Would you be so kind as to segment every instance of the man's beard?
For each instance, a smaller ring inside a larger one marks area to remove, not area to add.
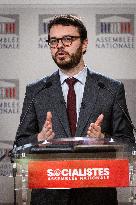
[[[70,59],[68,60],[63,60],[58,62],[56,57],[57,53],[61,51],[63,49],[58,50],[58,51],[55,56],[52,56],[52,57],[54,61],[57,65],[58,67],[64,70],[69,70],[77,66],[80,62],[82,55],[82,45],[80,45],[79,48],[77,48],[76,52],[71,55],[67,52],[66,51],[67,56],[68,54]]]

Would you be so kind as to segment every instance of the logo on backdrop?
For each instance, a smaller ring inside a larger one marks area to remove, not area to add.
[[[0,14],[0,49],[15,49],[19,48],[19,15],[13,14],[15,15],[9,15],[11,14],[6,15]]]
[[[126,48],[131,49],[135,47],[134,44],[134,14],[96,14],[96,48],[108,48],[113,49]]]
[[[40,49],[46,48],[48,47],[48,43],[46,41],[48,38],[48,24],[49,22],[52,18],[53,17],[56,15],[54,14],[55,15],[51,14],[42,14],[44,15],[39,15],[39,37],[38,44],[38,48],[42,48]]]
[[[19,113],[19,80],[17,79],[0,79],[0,114],[15,114]]]

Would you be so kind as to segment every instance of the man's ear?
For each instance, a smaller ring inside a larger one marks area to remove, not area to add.
[[[87,49],[88,43],[88,39],[85,39],[82,44],[82,50],[83,54],[85,54]]]

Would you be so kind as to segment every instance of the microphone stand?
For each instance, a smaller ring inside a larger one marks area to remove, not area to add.
[[[14,205],[18,204],[16,202],[16,176],[17,170],[16,163],[13,163],[13,177],[14,191]]]
[[[4,154],[4,156],[3,154],[0,158],[0,163],[7,155],[7,150]]]
[[[26,156],[26,153],[29,153],[30,149],[37,144],[27,144],[17,147],[16,144],[14,144],[13,149],[9,151],[9,155],[11,162],[12,164],[13,162],[12,171],[13,175],[14,191],[14,205],[17,205],[16,190],[17,190],[16,187],[16,180],[17,170],[17,166],[16,159],[21,157],[23,160]],[[23,167],[21,170],[22,179],[22,183],[25,183],[26,183],[25,177],[26,178],[25,170]],[[22,184],[23,189],[22,187],[22,192],[24,191],[26,187],[25,187],[26,185],[24,184],[24,188],[23,185]],[[25,193],[22,193],[22,199],[22,201],[24,196],[23,195]],[[26,196],[25,199],[26,201]]]
[[[13,175],[13,179],[14,189],[14,205],[18,204],[16,202],[16,177],[17,169],[16,164],[14,161],[12,171]],[[10,157],[11,161],[12,163],[13,161],[12,162],[13,158],[11,159],[11,155],[12,155],[11,151],[7,152],[9,151],[7,149],[4,154],[0,157],[0,163],[5,157],[9,156],[7,157]]]
[[[21,146],[19,149],[19,151],[22,153],[18,153],[18,147],[14,144],[13,148],[14,149],[10,150],[9,155],[11,162],[12,164],[13,162],[12,171],[13,177],[14,191],[14,205],[17,205],[16,190],[17,190],[16,187],[16,180],[17,170],[17,166],[16,159],[20,156],[25,157],[25,152],[22,151],[26,150],[24,148],[24,146]]]
[[[14,194],[14,205],[17,205],[16,196],[16,181],[17,167],[15,160],[16,160],[16,145],[14,145],[13,149],[9,151],[9,155],[11,163],[13,164],[12,167],[13,180]]]

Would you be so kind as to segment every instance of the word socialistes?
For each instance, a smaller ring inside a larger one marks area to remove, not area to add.
[[[51,180],[51,178],[53,179],[57,179],[57,178],[61,179],[61,177],[65,177],[63,179],[63,181],[66,176],[66,178],[68,177],[72,177],[76,178],[75,177],[80,179],[80,177],[90,177],[92,178],[97,177],[101,177],[105,176],[108,180],[110,172],[109,168],[82,168],[84,169],[79,168],[77,169],[54,169],[56,170],[51,169],[47,169],[47,175]]]

